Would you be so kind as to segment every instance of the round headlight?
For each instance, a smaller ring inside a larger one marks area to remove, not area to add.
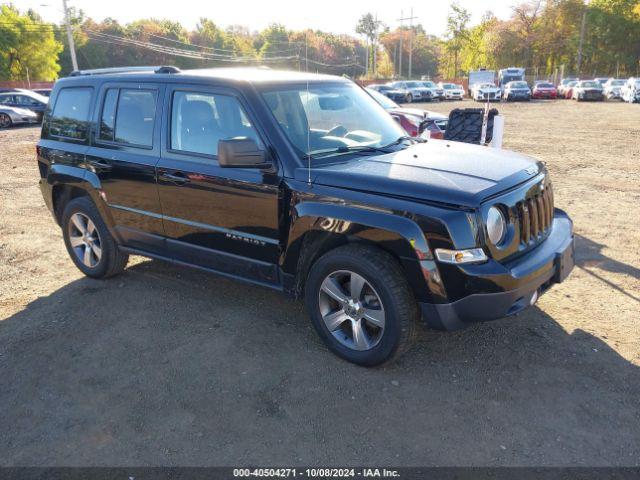
[[[500,244],[504,239],[506,232],[506,221],[503,214],[499,208],[492,206],[488,211],[486,223],[487,231],[489,239],[496,246]]]

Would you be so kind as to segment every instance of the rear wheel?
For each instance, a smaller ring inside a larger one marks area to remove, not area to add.
[[[8,114],[4,113],[0,113],[0,128],[8,128],[12,126],[12,122],[11,118]]]
[[[62,226],[64,239],[68,252],[74,263],[85,275],[96,278],[106,278],[121,273],[124,269],[128,260],[128,255],[120,251],[114,239],[111,235],[94,203],[87,197],[80,197],[69,202],[65,207],[62,218]]]
[[[348,361],[365,366],[375,366],[390,360],[395,356],[407,350],[412,343],[418,316],[417,304],[400,267],[390,255],[375,248],[358,245],[348,245],[329,252],[319,259],[313,266],[307,280],[305,290],[305,302],[315,328],[325,343],[335,354]]]

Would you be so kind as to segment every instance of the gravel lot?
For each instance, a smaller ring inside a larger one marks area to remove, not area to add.
[[[505,147],[542,158],[551,170],[558,206],[566,209],[575,221],[578,265],[569,279],[542,297],[537,306],[514,318],[478,325],[461,332],[443,333],[422,329],[417,346],[395,364],[379,369],[363,369],[338,360],[321,345],[300,305],[276,293],[134,256],[124,275],[105,282],[84,278],[68,258],[60,235],[38,191],[34,148],[40,129],[20,128],[0,132],[0,465],[289,465],[312,464],[351,465],[640,465],[640,213],[640,106],[617,103],[593,104],[559,101],[497,106],[506,116]],[[421,106],[444,113],[461,104],[441,103]]]

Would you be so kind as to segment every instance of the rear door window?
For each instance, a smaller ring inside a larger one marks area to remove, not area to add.
[[[105,93],[100,114],[99,127],[97,137],[99,141],[111,142],[143,148],[153,148],[153,136],[156,112],[157,90],[146,89],[108,88]]]
[[[156,98],[155,91],[151,90],[136,90],[122,89],[119,95],[115,125],[115,142],[120,143],[148,147],[152,147],[153,143],[153,131],[156,107]]]
[[[88,120],[90,107],[90,103],[93,89],[89,87],[73,87],[69,88],[65,88],[59,91],[53,111],[50,118],[50,122],[49,131],[51,135],[76,139],[86,139],[88,130]]]

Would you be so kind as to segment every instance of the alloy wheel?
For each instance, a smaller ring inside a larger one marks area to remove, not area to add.
[[[327,329],[338,342],[349,349],[361,351],[373,349],[381,341],[385,327],[385,311],[380,297],[371,284],[360,275],[354,272],[346,270],[340,270],[327,275],[321,285],[319,293],[319,305],[322,318]]]
[[[100,261],[102,256],[102,246],[100,236],[93,221],[85,214],[78,212],[72,215],[69,222],[68,231],[70,244],[78,260],[87,267],[92,268],[96,267]]]
[[[0,113],[0,128],[6,128],[10,127],[12,123],[11,119],[8,115],[4,113]]]

